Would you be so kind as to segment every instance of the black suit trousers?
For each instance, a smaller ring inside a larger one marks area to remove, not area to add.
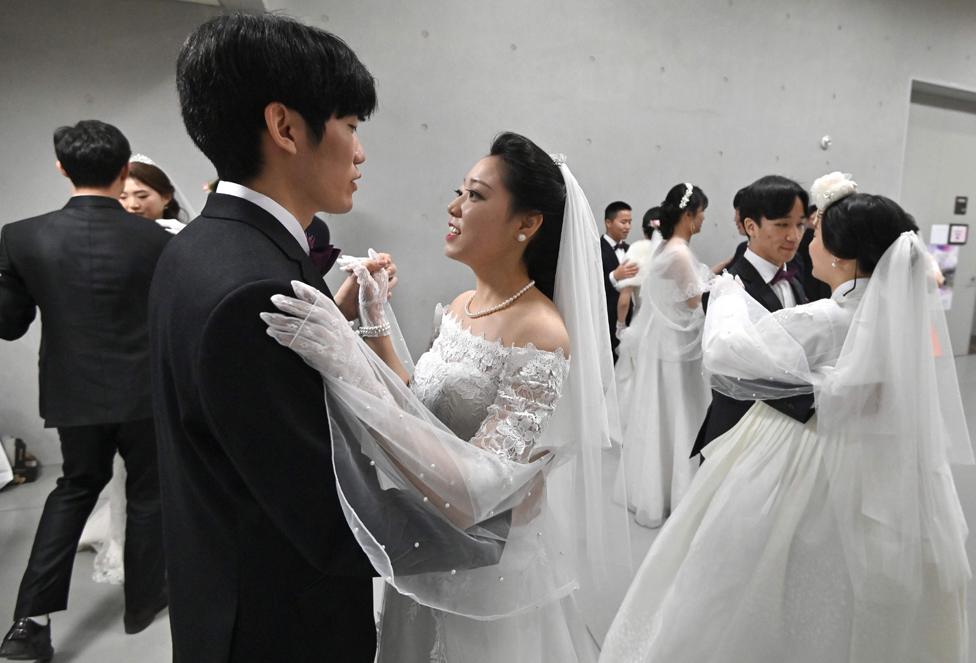
[[[73,564],[78,542],[87,519],[93,510],[101,491],[111,478],[114,453],[118,450],[126,464],[127,521],[124,552],[126,612],[143,613],[153,608],[164,588],[164,571],[159,484],[154,425],[151,418],[131,422],[58,428],[63,459],[62,474],[45,503],[26,570],[18,594],[14,618],[47,614],[66,609]]]

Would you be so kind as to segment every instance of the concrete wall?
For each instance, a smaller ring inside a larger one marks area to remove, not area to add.
[[[690,179],[704,188],[712,202],[702,234],[693,239],[693,249],[709,264],[728,256],[737,241],[730,218],[733,191],[770,171],[792,176],[805,185],[828,170],[852,171],[864,190],[899,196],[912,77],[976,85],[976,5],[970,1],[846,0],[691,0],[664,2],[587,2],[498,0],[488,3],[454,1],[327,3],[316,0],[270,0],[267,4],[342,35],[377,77],[381,108],[361,132],[368,156],[354,212],[330,221],[339,245],[359,250],[367,244],[395,249],[401,270],[401,323],[415,352],[428,337],[431,308],[472,283],[467,270],[440,257],[451,191],[473,162],[487,151],[493,134],[509,128],[526,134],[547,150],[566,154],[600,221],[606,203],[623,198],[641,212],[661,200],[670,186]],[[818,144],[824,134],[832,135],[834,145],[825,153]]]
[[[976,87],[976,6],[969,0],[780,0],[691,0],[660,2],[569,0],[459,2],[455,0],[328,2],[320,0],[269,0],[266,4],[342,35],[377,77],[381,108],[361,132],[369,156],[353,213],[329,220],[337,244],[356,254],[371,246],[395,251],[403,280],[395,299],[407,340],[416,353],[429,336],[432,307],[471,284],[466,270],[441,258],[447,203],[464,173],[487,149],[494,134],[507,128],[527,134],[547,150],[566,153],[599,218],[607,201],[626,199],[640,212],[660,200],[671,185],[690,179],[704,188],[713,202],[705,228],[692,245],[706,263],[724,258],[735,244],[729,209],[733,191],[761,175],[778,171],[806,184],[828,169],[852,171],[865,190],[899,195],[911,77]],[[89,116],[115,122],[127,133],[135,149],[149,153],[199,202],[198,186],[212,171],[184,134],[175,105],[172,62],[183,36],[216,9],[154,0],[6,0],[0,8],[0,108],[5,149],[0,154],[0,200],[4,200],[3,222],[61,205],[68,190],[52,169],[50,134],[55,126]],[[36,419],[36,329],[25,340],[0,345],[0,431],[44,439]],[[824,133],[835,138],[827,153],[817,146]]]

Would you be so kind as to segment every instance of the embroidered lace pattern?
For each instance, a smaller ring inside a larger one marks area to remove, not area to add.
[[[439,331],[430,349],[417,363],[411,386],[412,390],[439,419],[460,437],[511,460],[525,460],[543,430],[560,396],[562,386],[569,369],[569,361],[561,350],[553,352],[539,350],[531,345],[524,347],[507,346],[474,334],[464,328],[454,316],[438,307],[441,318]]]

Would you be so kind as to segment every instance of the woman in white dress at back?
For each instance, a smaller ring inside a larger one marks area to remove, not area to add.
[[[659,230],[664,241],[655,251],[647,268],[642,270],[638,312],[627,329],[621,333],[616,376],[618,387],[625,395],[621,418],[623,430],[623,453],[618,479],[618,496],[622,495],[625,485],[628,508],[634,512],[637,523],[647,527],[659,527],[679,502],[691,482],[697,462],[690,458],[691,449],[711,396],[702,371],[700,339],[704,318],[700,298],[711,276],[707,266],[698,261],[690,247],[690,239],[701,230],[708,201],[703,191],[689,182],[672,187],[661,205]]]
[[[881,196],[854,193],[855,184],[839,172],[815,182],[813,198],[821,213],[810,249],[814,276],[832,286],[832,298],[770,313],[749,296],[732,276],[721,276],[711,292],[703,339],[704,362],[715,388],[736,399],[764,399],[813,392],[817,415],[802,424],[758,401],[733,428],[718,438],[683,501],[654,542],[613,623],[599,660],[606,663],[693,661],[697,663],[967,663],[966,585],[971,575],[965,549],[967,530],[949,464],[973,461],[944,315],[926,254],[913,219],[894,202]]]

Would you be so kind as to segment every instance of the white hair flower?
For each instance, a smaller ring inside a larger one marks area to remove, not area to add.
[[[811,203],[817,206],[818,215],[822,215],[829,206],[839,200],[852,194],[857,191],[857,184],[852,178],[851,174],[834,171],[815,180],[811,188]]]

